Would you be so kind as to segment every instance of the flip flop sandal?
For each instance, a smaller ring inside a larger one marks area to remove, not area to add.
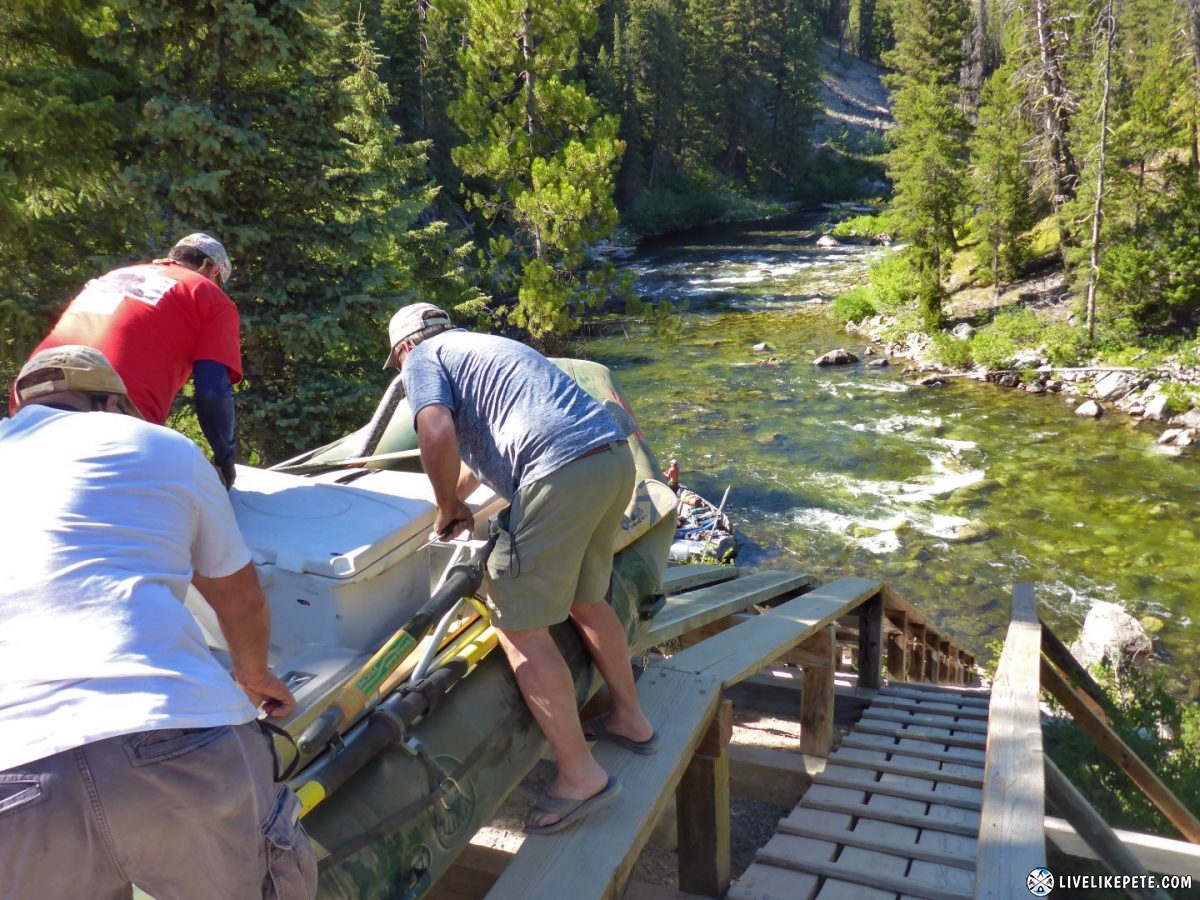
[[[600,716],[583,723],[582,727],[585,739],[598,741],[603,740],[614,743],[635,754],[646,756],[656,753],[659,749],[660,741],[658,733],[654,731],[650,738],[639,742],[610,731],[607,726],[607,716]]]
[[[557,820],[545,825],[537,826],[526,823],[524,833],[532,835],[551,834],[559,831],[612,803],[620,793],[621,785],[616,776],[610,775],[604,789],[591,797],[580,800],[553,797],[546,793],[539,796],[535,803],[534,811],[550,813],[561,817]]]

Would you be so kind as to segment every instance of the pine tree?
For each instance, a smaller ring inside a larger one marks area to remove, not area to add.
[[[610,233],[616,223],[612,178],[619,156],[615,117],[599,115],[598,108],[575,77],[580,37],[597,27],[592,0],[521,2],[514,0],[488,0],[469,5],[467,45],[458,56],[466,77],[464,93],[451,107],[451,116],[469,139],[451,153],[463,174],[468,208],[476,214],[481,227],[493,232],[486,246],[487,268],[499,293],[516,292],[517,303],[508,312],[507,319],[540,339],[566,334],[577,328],[579,312],[606,297],[609,273],[601,267],[584,274],[587,246]]]
[[[6,275],[0,282],[0,378],[6,385],[82,283],[108,264],[127,257],[131,250],[126,225],[129,209],[111,189],[120,168],[118,141],[136,113],[135,75],[115,61],[99,57],[86,27],[101,10],[96,3],[45,2],[22,4],[0,10],[0,268]]]
[[[895,88],[893,112],[897,123],[890,136],[893,145],[886,162],[895,187],[894,208],[909,244],[908,252],[921,279],[918,291],[924,323],[931,330],[940,325],[942,295],[941,276],[957,243],[956,231],[963,217],[966,122],[962,111],[958,82],[968,10],[963,0],[929,5],[921,0],[902,0],[897,7],[896,46],[886,60],[896,70],[889,83]]]
[[[987,79],[983,85],[977,125],[971,140],[971,185],[977,211],[971,226],[981,239],[980,249],[983,274],[993,280],[997,294],[1003,281],[1014,278],[1021,271],[1027,252],[1025,232],[1034,224],[1036,213],[1031,173],[1024,160],[1025,149],[1032,132],[1021,110],[1021,94],[1009,66],[1002,66]]]

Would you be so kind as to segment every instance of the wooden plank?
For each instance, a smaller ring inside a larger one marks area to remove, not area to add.
[[[978,827],[967,822],[960,822],[934,817],[892,811],[882,808],[870,808],[863,804],[822,798],[811,798],[807,796],[802,802],[802,808],[848,814],[862,818],[923,829],[945,832],[951,834],[974,838],[978,835]]]
[[[733,684],[753,674],[782,654],[833,622],[838,616],[852,610],[878,592],[880,582],[846,577],[820,587],[759,615],[672,657],[663,664],[676,671],[705,674],[717,679],[724,685]]]
[[[633,653],[639,653],[649,648],[679,637],[685,633],[775,597],[805,589],[813,583],[812,575],[768,571],[756,573],[668,598],[663,609],[634,636],[631,647]]]
[[[831,624],[805,641],[799,648],[821,660],[821,664],[804,669],[799,717],[801,729],[799,752],[814,756],[824,756],[828,754],[833,744],[835,674],[836,664],[836,626]]]
[[[739,576],[739,569],[734,565],[714,565],[695,563],[668,567],[663,579],[663,591],[669,595],[681,593],[696,588],[731,580]]]
[[[872,701],[872,706],[889,709],[907,710],[915,712],[926,712],[951,715],[966,720],[987,721],[987,712],[977,707],[965,707],[956,705],[948,701],[910,700],[903,698],[894,697],[881,693]]]
[[[895,893],[902,893],[912,897],[928,900],[968,900],[970,893],[947,890],[939,886],[906,877],[861,868],[861,862],[856,862],[852,868],[814,859],[801,861],[796,861],[783,857],[775,857],[769,860],[769,864],[842,882],[857,888],[850,896],[863,897],[862,888],[872,889]]]
[[[837,765],[889,774],[904,775],[923,778],[941,783],[977,788],[982,786],[982,778],[944,771],[940,769],[922,769],[911,766],[896,765],[889,762],[857,759],[835,753],[828,756],[828,763]]]
[[[1047,756],[1045,760],[1046,793],[1056,808],[1062,811],[1070,823],[1096,853],[1109,872],[1116,875],[1142,877],[1143,886],[1149,873],[1132,852],[1117,839],[1112,830],[1076,787]],[[1142,900],[1172,900],[1165,890],[1137,886],[1126,888],[1128,895]]]
[[[866,836],[856,831],[836,831],[784,820],[776,827],[780,833],[834,842],[840,845],[853,846],[911,859],[916,859],[969,870],[973,873],[975,865],[974,856],[969,854],[956,855],[924,848],[915,843],[890,842],[875,836]]]
[[[880,689],[880,695],[917,700],[935,700],[945,702],[951,702],[967,707],[987,709],[990,701],[990,689],[982,688],[951,687],[924,683],[918,684],[907,682],[899,684],[890,684]]]
[[[1200,843],[1200,821],[1174,794],[1109,725],[1094,712],[1090,703],[1084,701],[1072,688],[1054,666],[1042,659],[1041,674],[1043,687],[1062,704],[1080,726],[1130,779],[1135,783],[1162,814],[1192,843]]]
[[[1131,851],[1147,869],[1157,873],[1188,876],[1200,882],[1200,845],[1150,834],[1114,829],[1113,833],[1124,846]],[[1098,855],[1076,831],[1067,820],[1048,816],[1045,820],[1045,828],[1048,839],[1062,852],[1073,856],[1091,859],[1099,859]]]
[[[732,703],[723,699],[714,719],[687,767],[677,790],[678,854],[678,877],[681,890],[711,897],[723,897],[730,885],[730,819],[729,780],[730,768],[729,743],[732,730]]]
[[[992,689],[975,889],[975,898],[1019,898],[1029,893],[1023,882],[1013,876],[1013,872],[1029,872],[1044,865],[1046,858],[1043,824],[1045,813],[1042,736],[1040,723],[1038,665],[1040,656],[1041,634],[1032,584],[1016,584],[1013,591],[1011,620]]]
[[[828,768],[814,778],[814,784],[850,788],[861,788],[871,794],[926,803],[934,803],[964,809],[978,811],[981,805],[979,799],[966,797],[954,796],[948,793],[936,794],[932,787],[923,789],[900,786],[890,782],[860,777],[849,777]],[[853,770],[861,776],[868,774],[865,770]]]
[[[851,733],[842,739],[839,746],[850,748],[881,751],[908,757],[941,761],[982,768],[984,764],[984,752],[967,748],[952,748],[939,751],[924,742],[914,742],[904,745],[896,744],[891,737],[866,734]]]
[[[987,731],[986,721],[976,719],[959,721],[953,713],[931,712],[927,713],[893,709],[873,703],[867,714],[871,719],[891,721],[906,724],[928,726],[972,734],[986,735]]]
[[[960,747],[976,749],[985,749],[986,739],[965,734],[951,734],[945,729],[918,727],[909,728],[899,723],[875,720],[869,720],[865,717],[854,727],[857,733],[882,735],[911,740],[916,740],[949,747]]]
[[[631,754],[611,742],[598,742],[592,751],[600,765],[622,781],[623,791],[609,807],[568,830],[553,835],[529,836],[487,896],[492,900],[526,900],[561,896],[562,885],[571,884],[572,900],[612,900],[620,894],[638,854],[674,792],[721,699],[720,685],[713,679],[667,670],[656,665],[649,668],[636,683],[642,707],[660,734],[660,751],[651,757]]]

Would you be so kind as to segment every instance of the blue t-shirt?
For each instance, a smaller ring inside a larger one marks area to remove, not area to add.
[[[483,483],[509,500],[518,488],[544,477],[589,450],[626,436],[611,415],[557,366],[533,349],[511,339],[453,329],[424,340],[409,353],[402,369],[402,380],[414,418],[427,405],[442,404],[452,413],[461,456]]]

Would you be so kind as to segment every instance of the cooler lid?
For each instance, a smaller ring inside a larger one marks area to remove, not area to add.
[[[350,484],[324,483],[298,475],[240,466],[230,497],[239,526],[257,564],[269,564],[290,572],[314,574],[337,579],[351,579],[416,536],[428,535],[435,520],[435,507],[429,498],[430,486],[424,473],[387,472],[387,479],[370,478],[371,489]]]

